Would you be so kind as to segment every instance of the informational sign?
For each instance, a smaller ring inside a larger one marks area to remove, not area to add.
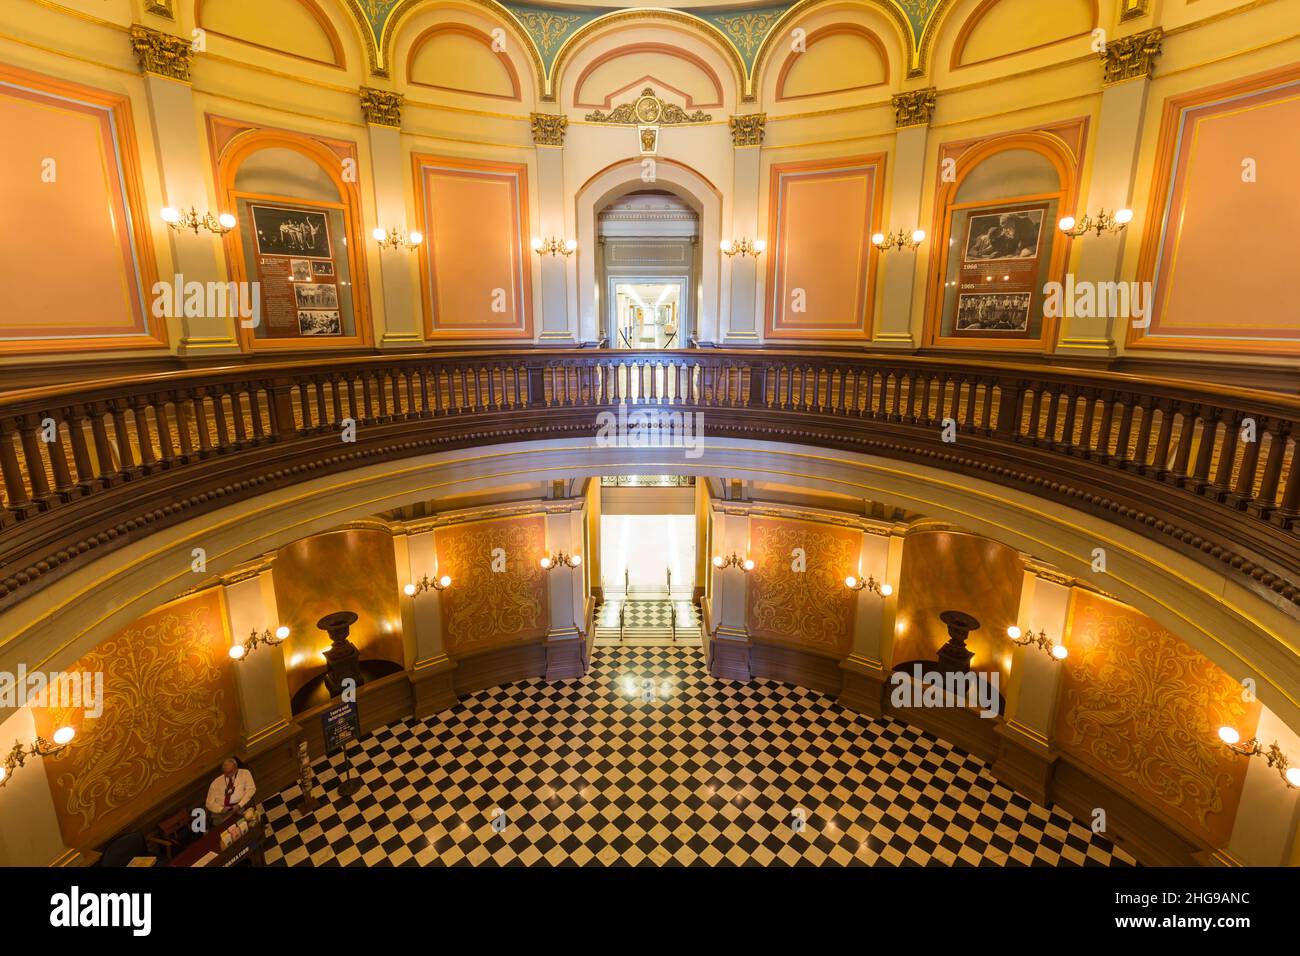
[[[325,751],[328,756],[344,751],[347,744],[360,738],[359,712],[355,701],[338,705],[326,711],[322,716],[322,723]]]
[[[338,289],[328,217],[325,211],[306,207],[277,206],[249,203],[255,236],[258,276],[261,286],[263,316],[268,337],[342,336],[343,332]]]
[[[962,336],[1025,337],[1030,334],[1032,310],[1042,305],[1036,288],[1040,267],[1040,257],[1048,242],[1044,234],[1047,203],[991,207],[970,211],[965,236],[956,236],[961,244],[957,295],[954,305],[953,334]]]

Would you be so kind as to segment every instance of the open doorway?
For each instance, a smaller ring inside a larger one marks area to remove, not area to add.
[[[665,278],[610,276],[608,296],[613,305],[614,333],[611,337],[612,347],[620,349],[661,349],[682,347],[681,337],[683,310],[687,292],[687,277]]]

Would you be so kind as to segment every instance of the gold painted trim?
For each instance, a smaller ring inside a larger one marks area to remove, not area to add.
[[[251,734],[245,733],[241,741],[243,748],[248,749],[265,740],[283,731],[291,728],[291,721],[287,718],[281,717],[274,723]]]

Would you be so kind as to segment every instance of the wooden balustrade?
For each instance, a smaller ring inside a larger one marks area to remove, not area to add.
[[[0,393],[0,608],[19,591],[84,552],[179,513],[285,481],[337,454],[337,445],[320,442],[353,422],[374,455],[414,454],[429,447],[408,437],[454,441],[472,432],[475,441],[511,440],[512,424],[527,419],[531,437],[545,437],[548,422],[572,426],[615,404],[703,411],[708,432],[845,447],[962,471],[1088,507],[1224,561],[1294,604],[1297,600],[1300,512],[1300,400],[1285,395],[1101,372],[861,353],[700,350],[671,352],[522,350],[513,352],[418,354],[227,367]]]

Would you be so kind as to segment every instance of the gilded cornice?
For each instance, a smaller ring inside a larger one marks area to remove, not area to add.
[[[1148,77],[1152,74],[1156,60],[1162,51],[1163,32],[1161,28],[1156,28],[1127,36],[1109,39],[1099,56],[1103,64],[1103,85],[1107,86],[1133,79]]]
[[[361,87],[359,91],[361,110],[368,124],[400,129],[401,125],[401,107],[405,97],[401,93],[368,87]]]
[[[898,129],[929,125],[932,119],[937,97],[937,90],[931,87],[892,95],[891,101],[895,114],[895,125]]]
[[[568,117],[558,114],[532,112],[530,116],[531,132],[534,144],[539,146],[562,147],[564,143],[565,132],[568,124]]]
[[[765,129],[766,113],[756,113],[744,115],[734,115],[729,118],[729,126],[735,148],[761,146],[763,141]]]

